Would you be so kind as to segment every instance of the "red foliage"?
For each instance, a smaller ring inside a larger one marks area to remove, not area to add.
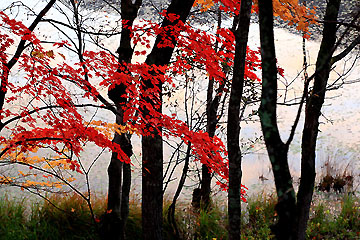
[[[130,129],[135,129],[137,133],[143,136],[150,135],[153,130],[160,132],[164,137],[178,137],[186,143],[191,142],[193,155],[202,163],[206,165],[226,182],[228,178],[228,165],[226,148],[218,137],[210,138],[206,132],[190,130],[188,126],[174,115],[168,116],[157,111],[158,104],[151,104],[143,99],[151,99],[154,103],[159,102],[160,91],[155,84],[161,82],[174,86],[173,77],[182,75],[194,66],[201,68],[212,78],[218,82],[227,81],[223,66],[232,66],[234,54],[234,36],[229,29],[218,29],[218,36],[196,29],[180,21],[174,27],[165,29],[151,22],[147,22],[147,28],[136,26],[132,28],[133,44],[141,44],[150,49],[149,35],[159,35],[163,37],[159,47],[167,47],[175,44],[169,39],[168,34],[176,36],[177,47],[181,52],[169,66],[158,66],[139,63],[119,64],[114,56],[104,51],[94,52],[90,51],[84,52],[84,62],[72,64],[65,62],[65,56],[56,50],[69,43],[65,42],[55,43],[52,50],[45,50],[41,45],[39,40],[21,23],[11,19],[1,11],[2,25],[8,25],[10,33],[0,32],[0,55],[2,75],[2,86],[10,91],[6,99],[7,104],[17,101],[26,95],[29,102],[18,111],[13,111],[9,109],[1,109],[0,116],[1,123],[12,132],[9,137],[0,137],[1,150],[0,157],[11,156],[12,153],[26,153],[42,148],[49,148],[61,156],[66,157],[70,169],[81,172],[81,167],[74,156],[80,157],[86,143],[91,142],[100,147],[117,152],[121,159],[126,162],[130,161],[118,145],[113,143],[110,138],[96,127],[86,123],[73,98],[70,83],[82,89],[82,97],[99,102],[99,92],[87,79],[99,82],[99,86],[107,88],[122,83],[127,86],[126,93],[129,100],[127,104],[123,106],[124,114],[124,121]],[[7,50],[15,42],[9,34],[14,35],[30,42],[32,50],[24,53],[17,59],[19,67],[25,74],[26,83],[18,84],[8,81],[6,65],[8,60]],[[259,79],[253,70],[260,69],[259,52],[248,49],[245,77],[251,81]],[[155,87],[143,91],[145,81],[151,81]],[[215,41],[219,42],[221,46],[220,51],[215,51],[213,46]],[[163,13],[170,21],[174,21],[179,17]],[[146,51],[135,51],[134,55],[145,55]],[[228,188],[226,183],[218,183],[224,189]],[[20,161],[27,162],[32,168],[34,164],[25,159]],[[16,120],[20,121],[14,126],[9,124]],[[233,1],[228,1],[230,9],[235,8],[229,4]],[[143,115],[144,109],[150,114]],[[160,127],[165,131],[159,131]],[[244,188],[242,194],[246,193]]]

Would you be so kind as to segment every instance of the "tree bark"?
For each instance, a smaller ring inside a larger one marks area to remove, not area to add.
[[[162,136],[155,130],[151,132],[151,136],[143,136],[142,141],[142,221],[143,239],[146,240],[163,239],[162,229],[163,211],[163,151]],[[158,45],[163,39],[159,36],[156,38],[154,47],[146,60],[146,64],[160,66],[167,65],[169,62],[176,44],[176,37],[173,33],[168,35],[171,40],[174,47],[165,47],[159,48]],[[172,0],[167,10],[167,14],[175,14],[180,16],[179,20],[185,22],[187,17],[194,2],[194,0],[188,0],[184,1],[178,0]],[[160,107],[158,104],[157,112],[162,113],[162,83],[160,82],[155,85],[160,90],[159,97]],[[163,28],[177,24],[178,21],[171,22],[166,17],[161,24]],[[146,81],[144,83],[144,87],[143,91],[154,87],[153,83]],[[145,101],[155,106],[155,102],[149,98],[145,98]],[[147,109],[144,109],[144,116],[148,115]]]
[[[217,112],[220,101],[220,95],[218,95],[213,98],[214,86],[214,79],[210,77],[207,92],[207,106],[206,110],[207,122],[206,130],[210,138],[214,137],[216,129],[216,126],[218,122],[217,117]],[[201,197],[199,202],[194,204],[194,206],[199,206],[206,210],[210,206],[211,183],[212,176],[210,171],[207,165],[203,164],[202,163],[201,184],[200,189]]]
[[[252,0],[242,0],[241,3],[239,24],[235,32],[235,53],[234,62],[233,77],[229,102],[227,132],[227,136],[229,163],[229,179],[228,202],[229,229],[228,232],[229,240],[240,240],[241,236],[240,234],[241,220],[241,179],[242,175],[241,164],[241,153],[239,140],[240,132],[240,107],[243,91],[244,81],[245,65],[248,37],[251,12]]]
[[[211,180],[212,178],[211,173],[208,167],[204,164],[202,164],[201,173],[201,182],[200,191],[201,195],[200,204],[195,204],[195,206],[197,205],[203,209],[206,210],[210,205],[211,184]],[[215,135],[210,136],[210,132],[208,136],[212,137]]]
[[[225,81],[219,86],[214,97],[213,98],[214,90],[214,78],[210,77],[207,90],[206,113],[206,117],[207,121],[206,130],[208,134],[211,138],[215,136],[216,127],[218,122],[218,117],[217,113],[220,101],[221,96],[224,88]],[[202,206],[203,210],[207,210],[210,205],[211,185],[211,180],[212,178],[210,170],[207,165],[203,164],[202,163],[201,185],[200,189],[201,197],[198,203],[193,203],[193,206]],[[221,11],[219,8],[218,13],[218,28],[222,27],[221,26]],[[216,41],[215,46],[216,52],[218,49],[218,41]]]
[[[340,0],[330,0],[327,5],[324,21],[323,36],[318,55],[316,65],[316,70],[314,80],[313,90],[307,100],[305,111],[305,120],[302,139],[301,166],[301,176],[299,189],[297,197],[297,205],[296,212],[297,214],[296,223],[294,227],[294,239],[303,240],[305,239],[305,233],[309,217],[309,213],[315,182],[316,171],[315,170],[316,144],[319,128],[319,118],[321,113],[321,109],[324,102],[327,83],[331,69],[331,60],[336,40],[337,25],[336,23],[340,5]]]
[[[130,165],[119,160],[117,153],[113,152],[108,170],[109,183],[108,190],[108,198],[107,211],[103,225],[104,239],[122,240],[125,239],[125,228],[126,222],[129,212],[129,197],[131,182],[131,172]],[[119,55],[118,60],[121,65],[123,64],[130,63],[133,54],[133,50],[131,47],[131,32],[127,26],[132,26],[142,2],[141,0],[136,0],[133,4],[131,0],[121,0],[121,14],[122,20],[127,20],[127,24],[122,26],[120,45],[117,51]],[[123,116],[123,106],[127,103],[126,92],[126,86],[123,84],[119,84],[108,90],[108,97],[114,102],[118,114],[116,117],[116,123],[120,125],[124,125]],[[121,148],[129,159],[132,155],[132,145],[130,140],[131,136],[130,134],[121,134],[115,133],[113,142],[120,145]]]
[[[210,77],[207,90],[206,113],[207,120],[206,124],[206,130],[209,136],[210,137],[214,137],[218,121],[217,117],[217,113],[221,95],[222,91],[217,93],[217,95],[213,98],[214,88],[214,78]],[[210,170],[207,165],[203,164],[202,166],[201,185],[200,190],[201,188],[201,198],[199,202],[192,205],[195,206],[202,206],[206,210],[210,204],[211,184],[211,180],[212,178]],[[221,11],[219,8],[218,13],[218,28],[222,27],[221,26]],[[218,43],[216,40],[215,46],[216,52],[218,48]],[[219,86],[219,90],[224,87],[223,86]]]
[[[278,221],[273,229],[277,239],[291,240],[291,228],[295,211],[295,194],[290,173],[287,159],[288,145],[282,142],[279,132],[276,113],[277,97],[277,73],[273,27],[273,10],[272,1],[264,0],[259,0],[259,12],[260,34],[261,49],[262,71],[262,87],[261,104],[259,110],[260,119],[265,142],[273,171],[278,199],[276,209],[278,216]]]

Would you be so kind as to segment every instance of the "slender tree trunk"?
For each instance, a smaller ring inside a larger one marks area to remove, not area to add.
[[[162,136],[155,130],[151,132],[151,136],[144,136],[142,139],[142,220],[143,240],[159,240],[163,239],[162,228],[162,223],[163,217],[162,215],[163,207],[163,153]],[[146,60],[146,64],[150,65],[163,66],[168,64],[173,53],[174,47],[157,47],[162,40],[162,37],[158,36],[155,41],[154,47]],[[167,14],[175,14],[180,16],[179,20],[185,22],[187,17],[194,2],[194,0],[172,0],[167,10]],[[158,104],[157,112],[162,113],[162,83],[160,82],[155,85],[160,90],[159,97],[160,107]],[[174,21],[172,22],[165,18],[162,23],[162,27],[173,26],[179,21]],[[146,81],[144,84],[144,91],[154,87],[153,83]],[[176,37],[173,33],[168,35],[175,47],[176,44]],[[144,100],[155,106],[155,102],[149,98],[145,98]],[[145,117],[148,113],[146,109],[144,109],[144,113]]]
[[[126,222],[129,212],[129,196],[131,181],[131,172],[130,165],[120,161],[116,153],[113,152],[112,155],[110,164],[108,168],[109,183],[108,192],[108,201],[107,208],[106,221],[103,223],[105,228],[103,229],[104,233],[104,239],[125,239],[125,226]],[[129,135],[124,134],[120,135],[116,134],[115,133],[114,142],[120,145],[125,154],[129,157],[131,157],[133,153]]]
[[[293,187],[291,175],[289,169],[287,156],[288,150],[288,144],[283,143],[280,137],[279,130],[277,124],[276,110],[277,100],[277,72],[275,52],[273,26],[273,10],[272,1],[264,0],[259,0],[259,12],[260,34],[262,66],[262,90],[261,103],[259,111],[260,119],[265,142],[273,171],[278,199],[276,209],[278,216],[278,221],[276,225],[273,229],[277,239],[283,240],[291,240],[291,228],[295,211],[295,192]]]
[[[242,97],[244,82],[245,63],[251,12],[252,0],[242,0],[241,3],[239,24],[235,33],[235,52],[233,77],[229,102],[227,134],[228,151],[229,161],[229,179],[228,202],[229,229],[228,232],[229,240],[240,240],[241,212],[241,179],[242,175],[241,166],[241,153],[239,140],[240,130],[240,106]]]
[[[299,189],[297,197],[297,215],[296,224],[294,228],[294,239],[303,240],[305,239],[305,234],[313,192],[316,172],[315,171],[316,144],[319,124],[319,118],[321,113],[321,109],[324,102],[326,88],[331,68],[331,59],[336,40],[337,25],[336,24],[340,4],[340,0],[330,0],[327,5],[324,21],[323,37],[317,59],[316,66],[316,74],[314,80],[313,90],[307,101],[305,111],[305,120],[302,139],[301,177]]]
[[[108,192],[107,214],[105,216],[105,220],[103,224],[104,239],[108,239],[121,240],[125,239],[125,228],[126,222],[129,212],[129,195],[131,183],[131,172],[130,165],[122,162],[118,158],[117,153],[113,152],[108,170],[109,183]],[[132,26],[142,2],[141,0],[136,0],[133,4],[131,0],[121,0],[121,14],[122,20],[127,20],[127,25],[122,26],[120,45],[117,52],[119,54],[118,61],[126,67],[126,63],[130,63],[133,54],[133,50],[131,47],[131,33],[128,26]],[[123,106],[127,103],[126,92],[126,86],[123,84],[119,84],[109,90],[108,95],[110,99],[114,102],[118,114],[116,117],[116,122],[119,126],[125,124],[123,120]],[[133,155],[131,141],[130,142],[131,134],[121,134],[115,133],[113,141],[114,143],[118,144],[129,159]]]
[[[218,95],[213,98],[214,86],[214,79],[210,77],[207,92],[207,107],[206,111],[207,119],[207,126],[206,130],[210,138],[214,137],[216,129],[217,122],[217,112],[219,104],[220,98]],[[200,202],[194,205],[200,206],[204,209],[208,208],[210,204],[211,182],[212,177],[208,167],[204,164],[202,164],[201,185],[201,197]]]
[[[199,206],[204,209],[206,209],[209,207],[210,203],[211,185],[211,181],[212,177],[208,167],[204,164],[202,164],[201,173],[202,178],[201,179],[201,188],[200,186],[201,192],[201,198]],[[214,135],[212,136],[208,135],[211,137],[215,136]]]
[[[122,230],[121,234],[123,239],[126,239],[125,231],[126,229],[126,222],[128,218],[129,214],[129,197],[131,185],[131,168],[130,164],[124,162],[123,167],[123,183],[122,188],[121,207],[121,216],[120,229]]]
[[[175,239],[180,240],[180,236],[175,217],[175,214],[176,202],[180,194],[185,183],[188,171],[190,158],[191,154],[191,143],[189,143],[187,147],[184,166],[183,170],[177,189],[172,202],[168,209],[168,220],[173,229],[175,233]]]
[[[208,134],[211,138],[215,136],[216,127],[218,122],[217,115],[218,108],[222,91],[217,93],[217,95],[213,98],[214,88],[214,78],[210,77],[207,90],[206,113],[206,117],[207,121],[206,130]],[[211,185],[211,180],[212,178],[211,173],[207,165],[202,164],[201,187],[201,201],[203,209],[207,209],[210,205]],[[221,11],[219,8],[218,13],[218,28],[222,27],[221,26]],[[215,46],[216,52],[218,48],[218,43],[216,40]],[[200,206],[200,202],[194,205]],[[219,86],[219,89],[224,87]]]

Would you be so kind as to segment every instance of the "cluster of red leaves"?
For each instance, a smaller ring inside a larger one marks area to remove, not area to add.
[[[9,49],[15,42],[11,36],[30,42],[31,50],[24,53],[17,59],[19,68],[23,74],[24,78],[19,84],[7,80],[8,75],[2,75],[1,82],[9,92],[5,103],[10,104],[15,102],[23,104],[16,112],[6,104],[0,113],[0,119],[9,133],[9,137],[0,136],[1,154],[2,161],[12,161],[19,156],[27,156],[36,149],[50,149],[61,159],[66,158],[70,170],[82,172],[80,165],[76,158],[80,157],[85,143],[92,142],[102,148],[107,148],[118,153],[122,156],[126,156],[118,145],[112,143],[110,139],[95,128],[86,124],[82,116],[72,101],[72,94],[64,83],[63,79],[70,80],[68,76],[78,76],[77,81],[82,83],[80,75],[82,72],[72,68],[66,68],[67,64],[52,67],[52,62],[56,56],[53,50],[47,51],[40,45],[40,41],[21,22],[11,19],[1,11],[1,40],[0,44],[1,54],[1,69],[5,74],[8,70],[6,66],[8,59]],[[45,159],[41,161],[33,161],[29,158],[22,157],[17,160],[33,169],[39,169],[50,162]],[[55,47],[61,47],[66,43],[57,43]],[[95,96],[97,95],[91,91],[86,91]],[[29,99],[25,104],[20,102]],[[129,162],[128,158],[122,159]]]
[[[186,143],[191,142],[193,153],[202,163],[206,164],[215,172],[225,179],[228,177],[227,160],[223,157],[226,153],[226,149],[221,140],[215,136],[212,140],[207,133],[201,131],[197,132],[192,131],[183,121],[176,119],[176,116],[169,116],[158,112],[156,108],[157,106],[141,100],[145,98],[150,98],[155,102],[159,101],[159,90],[156,86],[145,91],[141,91],[144,81],[150,80],[154,83],[165,82],[172,84],[172,78],[166,75],[166,72],[171,71],[172,66],[150,66],[146,64],[135,63],[126,65],[126,71],[118,71],[119,65],[113,57],[113,56],[104,52],[97,53],[93,52],[88,52],[84,55],[87,56],[86,63],[92,73],[104,79],[99,85],[108,87],[114,84],[126,84],[128,87],[126,91],[129,102],[123,107],[124,111],[124,121],[144,136],[148,135],[161,128],[165,130],[159,133],[166,137],[178,137]],[[103,66],[99,64],[103,61],[109,63]],[[145,109],[149,114],[142,115]]]
[[[193,28],[179,21],[176,25],[165,30],[153,23],[148,22],[144,24],[148,30],[144,30],[143,25],[132,27],[134,45],[139,44],[146,48],[150,48],[150,42],[145,36],[159,35],[164,37],[157,47],[172,47],[173,43],[169,37],[169,33],[176,37],[177,48],[180,53],[169,66],[150,66],[144,63],[132,63],[119,65],[114,57],[104,52],[86,52],[86,64],[90,70],[90,74],[102,78],[101,86],[110,87],[116,84],[123,84],[127,86],[126,97],[130,100],[124,108],[124,120],[143,135],[147,135],[160,128],[167,130],[159,133],[166,137],[178,137],[187,142],[191,141],[193,153],[201,163],[208,165],[210,169],[227,181],[228,177],[228,164],[226,156],[226,150],[221,140],[216,137],[211,139],[206,132],[192,132],[185,123],[176,119],[176,115],[172,116],[157,113],[157,104],[153,105],[141,100],[146,98],[159,103],[159,90],[156,86],[158,82],[174,85],[172,76],[180,76],[196,65],[206,72],[208,76],[219,82],[226,80],[223,64],[232,67],[234,54],[234,35],[229,29],[220,29],[218,34],[213,34]],[[249,80],[261,81],[254,72],[260,68],[259,52],[248,49],[245,77]],[[151,81],[153,87],[143,92],[143,82]],[[220,44],[221,50],[217,51],[213,48],[215,40]],[[144,54],[149,51],[143,50],[134,53],[138,55]],[[144,108],[149,114],[142,117]],[[219,184],[222,188],[226,189],[227,184]],[[179,32],[183,34],[175,34]]]
[[[195,66],[206,71],[208,77],[220,82],[225,79],[224,65],[232,68],[235,50],[235,39],[231,30],[227,28],[219,28],[216,33],[210,33],[206,31],[194,28],[180,21],[174,26],[170,26],[163,28],[157,24],[149,21],[144,21],[144,24],[135,26],[131,29],[133,33],[133,41],[134,45],[140,44],[145,48],[150,48],[150,42],[147,37],[161,36],[162,40],[157,47],[173,47],[174,44],[169,35],[175,37],[176,46],[179,53],[166,71],[181,75]],[[260,80],[253,72],[261,68],[260,59],[260,51],[254,51],[248,48],[245,77],[249,80]],[[135,55],[146,55],[147,51],[135,51]],[[215,41],[219,45],[218,49],[214,49]],[[144,31],[144,26],[149,29]]]
[[[72,93],[64,82],[70,82],[81,88],[83,93],[82,97],[98,102],[99,92],[84,78],[85,74],[89,79],[99,82],[100,87],[107,88],[121,83],[127,85],[126,96],[129,100],[127,104],[123,106],[125,123],[144,137],[157,131],[165,137],[178,137],[186,143],[191,142],[193,155],[202,163],[208,165],[210,169],[226,181],[228,180],[228,166],[226,148],[218,137],[210,138],[206,132],[190,130],[188,126],[174,116],[162,115],[157,109],[159,104],[151,104],[143,99],[150,99],[154,102],[159,103],[160,90],[156,87],[158,83],[168,83],[170,87],[174,85],[172,76],[180,76],[195,65],[202,66],[208,75],[219,82],[225,81],[224,65],[233,66],[234,36],[228,29],[218,29],[218,35],[195,29],[179,20],[175,26],[163,28],[156,24],[148,22],[145,29],[140,25],[132,28],[133,43],[150,48],[149,36],[163,36],[159,47],[173,46],[174,42],[168,35],[176,36],[177,47],[182,53],[169,66],[158,66],[139,63],[119,64],[113,56],[105,52],[84,52],[84,62],[69,65],[65,60],[55,65],[51,62],[58,56],[64,56],[56,52],[56,48],[64,46],[65,42],[54,44],[54,50],[46,50],[40,45],[40,41],[19,22],[10,19],[2,12],[3,23],[9,25],[11,34],[31,42],[32,51],[22,54],[18,60],[20,69],[25,73],[26,83],[18,85],[6,81],[10,93],[5,102],[9,103],[19,100],[25,95],[32,100],[17,112],[13,112],[8,109],[2,109],[0,119],[4,123],[18,119],[20,122],[14,126],[6,126],[11,132],[11,137],[0,137],[0,144],[3,146],[1,156],[10,155],[14,151],[26,152],[35,148],[48,148],[60,155],[67,157],[72,169],[81,172],[80,165],[72,156],[79,157],[86,142],[92,142],[97,146],[115,151],[123,161],[130,161],[118,145],[113,143],[110,139],[95,127],[86,123],[72,100]],[[260,67],[259,53],[248,49],[248,58],[246,67],[246,78],[254,80],[259,80],[253,71]],[[4,72],[7,59],[7,50],[15,41],[5,33],[1,32],[1,68]],[[217,40],[221,50],[215,51],[212,44]],[[175,21],[178,17],[163,13],[171,21]],[[144,82],[152,82],[152,88],[144,88]],[[134,55],[144,55],[147,51],[137,51]],[[219,184],[223,189],[227,189],[227,183]],[[72,154],[65,154],[64,148],[69,152]],[[167,131],[158,131],[162,128]],[[143,115],[145,109],[147,114]]]
[[[8,56],[5,51],[14,43],[14,40],[10,38],[11,37],[7,34],[2,32],[0,32],[0,58],[1,66],[4,66],[8,59]],[[2,18],[2,22],[4,22],[9,18],[2,12],[0,12],[0,17]],[[1,27],[4,25],[2,24],[0,26]]]

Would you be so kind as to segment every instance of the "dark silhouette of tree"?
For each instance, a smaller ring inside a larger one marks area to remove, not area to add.
[[[273,20],[272,1],[259,0],[259,14],[262,66],[263,70],[262,75],[263,84],[262,89],[261,105],[259,111],[262,129],[274,176],[278,201],[276,208],[278,216],[278,221],[273,229],[277,239],[305,239],[305,232],[309,215],[309,211],[314,187],[315,175],[315,152],[317,136],[319,129],[319,118],[321,114],[321,108],[324,102],[329,77],[333,64],[341,59],[349,53],[359,42],[359,37],[352,42],[339,54],[334,57],[334,52],[340,44],[350,27],[346,29],[342,34],[338,32],[337,20],[340,4],[340,0],[331,0],[327,3],[321,44],[317,59],[315,73],[311,76],[305,79],[304,90],[297,115],[290,133],[289,139],[285,142],[281,140],[277,123],[276,107],[277,101],[277,73],[273,27]],[[293,181],[289,170],[287,154],[297,126],[301,112],[301,107],[306,102],[305,113],[305,119],[302,140],[301,177],[299,189],[296,197],[293,185]],[[310,80],[314,80],[312,90],[308,91]],[[357,14],[352,21],[357,21],[359,14]],[[338,42],[336,41],[338,33],[339,36]]]
[[[163,239],[162,232],[163,210],[163,141],[159,131],[155,129],[150,132],[151,136],[143,136],[142,139],[142,219],[143,239],[147,239],[151,240],[156,239],[160,240]],[[164,29],[170,29],[165,33],[174,46],[170,47],[159,47],[159,43],[163,41],[162,36],[157,36],[154,47],[151,52],[147,57],[146,64],[150,65],[163,66],[169,64],[173,52],[176,45],[176,38],[180,32],[174,33],[171,27],[177,24],[179,20],[185,22],[195,1],[193,0],[188,0],[184,1],[176,0],[172,0],[167,10],[167,14],[174,14],[179,16],[178,20],[172,21],[165,17],[161,26]],[[155,106],[158,112],[162,112],[162,83],[160,82],[155,85],[149,81],[145,81],[143,92],[156,87],[161,90],[157,99],[151,99],[147,97],[145,101]],[[145,108],[144,116],[148,115]]]
[[[242,0],[239,14],[237,27],[234,33],[235,37],[235,50],[233,74],[229,104],[227,130],[227,143],[229,159],[229,178],[228,201],[229,229],[229,240],[239,240],[241,237],[240,233],[241,217],[241,204],[240,200],[241,194],[241,176],[242,178],[241,161],[242,157],[240,147],[240,105],[242,99],[245,75],[245,66],[250,19],[251,12],[252,0]]]
[[[110,164],[108,168],[109,183],[108,192],[108,196],[107,213],[103,222],[104,239],[125,239],[125,231],[126,221],[129,214],[129,198],[131,183],[131,171],[130,164],[122,162],[115,151],[113,152],[111,158]],[[123,22],[121,34],[120,45],[117,50],[118,56],[118,61],[122,68],[126,68],[126,63],[130,63],[133,55],[134,50],[131,46],[131,34],[130,27],[132,27],[135,19],[138,15],[139,9],[142,3],[142,0],[136,0],[134,3],[130,0],[121,0],[121,18]],[[123,119],[123,106],[127,105],[126,89],[127,87],[123,84],[119,84],[115,86],[111,86],[108,92],[108,95],[115,105],[116,109],[118,113],[116,117],[116,124],[120,125],[124,125],[125,123]],[[113,142],[119,145],[127,156],[129,158],[133,155],[131,140],[131,134],[121,134],[115,133]]]

